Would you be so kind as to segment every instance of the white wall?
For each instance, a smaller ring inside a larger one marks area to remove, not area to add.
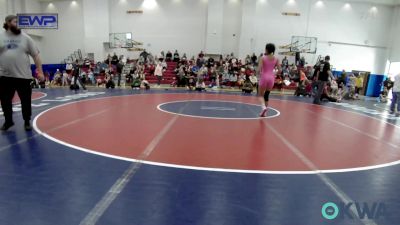
[[[0,20],[3,21],[7,14],[7,1],[5,0],[0,0]],[[0,24],[2,24],[1,22]]]
[[[41,3],[36,0],[20,0],[22,4],[22,11],[20,12],[27,13],[38,13],[42,12]],[[42,30],[34,29],[30,30],[25,30],[25,32],[26,32],[32,36],[37,36],[36,39],[38,39],[38,45],[41,47],[42,42],[40,37],[44,35],[43,34]]]
[[[153,9],[142,9],[142,1],[126,1],[122,4],[120,0],[110,0],[110,32],[118,33],[119,32],[133,32],[133,39],[140,42],[144,42],[144,47],[154,54],[159,54],[161,50],[165,51],[178,49],[182,53],[186,52],[189,56],[198,54],[205,46],[207,9],[207,5],[204,0],[158,0],[158,6]],[[145,10],[143,14],[127,14],[126,10],[136,10],[141,9]]]
[[[53,1],[54,9],[48,9],[48,3],[41,3],[41,11],[46,12],[59,12],[59,31],[42,31],[43,37],[40,42],[43,46],[42,53],[45,63],[58,63],[74,51],[81,48],[84,52],[94,52],[97,59],[104,58],[106,54],[115,52],[133,57],[138,54],[121,49],[108,49],[104,44],[108,39],[108,32],[132,32],[134,41],[144,42],[144,47],[153,53],[159,54],[161,50],[173,50],[178,49],[181,53],[186,52],[189,57],[211,45],[214,53],[227,54],[233,52],[242,58],[254,52],[258,54],[264,51],[266,42],[273,42],[278,46],[290,44],[292,35],[307,36],[314,36],[318,38],[318,50],[316,55],[305,55],[308,62],[313,65],[318,54],[331,56],[334,67],[339,70],[365,70],[374,73],[384,73],[385,65],[388,58],[400,60],[400,42],[395,38],[391,38],[392,34],[400,35],[399,16],[395,17],[395,8],[383,5],[377,5],[377,12],[371,13],[371,3],[351,3],[351,9],[344,10],[344,2],[324,0],[324,4],[321,8],[316,6],[316,0],[295,0],[295,4],[289,5],[286,0],[218,0],[220,4],[212,5],[214,0],[157,0],[157,6],[151,10],[142,6],[143,0],[83,0],[79,0],[77,6],[71,7],[71,1]],[[3,9],[23,7],[30,11],[38,10],[36,5],[28,0],[19,0],[26,5],[15,2],[10,6],[10,0],[0,0],[0,5],[9,2]],[[282,12],[300,12],[300,17],[283,16]],[[144,9],[144,14],[127,14],[126,10],[137,10]],[[208,34],[213,30],[217,30],[218,39],[212,40]]]
[[[290,44],[292,35],[303,36],[310,36],[318,38],[318,46],[316,55],[304,54],[306,61],[311,64],[315,63],[317,55],[330,55],[332,63],[338,70],[344,69],[349,70],[365,70],[374,73],[383,73],[385,68],[386,58],[388,51],[385,47],[389,46],[388,38],[386,34],[390,33],[390,26],[386,26],[391,23],[393,10],[390,6],[377,5],[378,10],[376,14],[370,13],[371,4],[352,3],[350,10],[343,10],[344,3],[339,1],[324,1],[324,6],[316,7],[316,0],[310,0],[298,1],[294,4],[290,5],[285,1],[279,0],[268,0],[263,3],[248,0],[244,2],[248,8],[255,7],[255,12],[251,10],[242,11],[248,15],[243,15],[243,21],[252,18],[245,26],[253,26],[253,28],[244,28],[242,22],[242,35],[247,35],[247,40],[242,40],[244,48],[239,56],[244,57],[246,53],[246,49],[250,49],[250,41],[255,41],[255,50],[258,53],[263,52],[266,43],[270,42],[274,43],[278,46]],[[297,12],[301,14],[301,17],[287,16],[283,16],[281,12]],[[336,42],[344,44],[329,45],[328,42]],[[383,46],[385,48],[368,47],[369,46]]]
[[[223,17],[223,28],[222,33],[223,31],[222,40],[222,52],[219,52],[225,55],[233,52],[237,56],[239,52],[240,34],[241,29],[242,7],[242,0],[224,0]]]
[[[310,35],[319,37],[318,54],[327,54],[331,55],[333,65],[339,70],[345,69],[348,70],[363,70],[378,74],[384,74],[388,52],[389,42],[390,24],[392,19],[393,11],[391,7],[381,5],[377,7],[377,12],[372,12],[370,4],[362,4],[352,3],[352,10],[345,10],[342,2],[326,2],[324,8],[319,8],[315,7],[315,2],[310,14]],[[336,44],[328,45],[328,41],[332,41],[346,44]],[[319,29],[318,26],[322,26],[326,29]],[[357,46],[355,45],[367,45],[365,46]],[[354,44],[353,46],[347,44]]]
[[[248,54],[256,51],[256,42],[255,38],[256,28],[255,26],[257,17],[256,14],[256,9],[257,5],[256,3],[255,5],[253,0],[243,0],[242,7],[242,11],[240,31],[239,48],[239,57],[243,57]]]
[[[206,43],[205,51],[210,54],[219,54],[222,52],[223,34],[223,25],[224,19],[223,21],[224,15],[223,13],[224,9],[224,0],[213,0],[212,4],[208,4],[207,18]]]
[[[395,12],[393,17],[393,21],[391,37],[391,45],[390,58],[389,60],[393,62],[400,62],[400,6],[398,6],[395,8]]]
[[[59,63],[78,49],[84,49],[84,26],[83,17],[82,0],[78,0],[76,5],[71,4],[71,1],[54,1],[51,6],[49,3],[41,3],[42,12],[54,13],[58,13],[59,23],[59,30],[43,30],[42,46],[41,53],[42,59],[45,64],[54,63]]]
[[[108,42],[110,30],[109,27],[109,9],[108,0],[84,0],[83,3],[84,39],[84,53],[94,53],[95,59],[97,61],[104,60],[104,56],[106,52],[104,48],[102,48],[104,42]]]

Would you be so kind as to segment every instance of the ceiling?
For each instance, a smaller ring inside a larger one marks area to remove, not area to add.
[[[400,0],[326,0],[329,1],[339,1],[349,3],[369,3],[379,5],[387,5],[396,6],[400,6]],[[63,1],[67,1],[65,0],[37,0],[40,2],[46,2]],[[304,0],[297,0],[300,1],[306,1]]]
[[[394,6],[396,5],[400,5],[400,0],[344,0],[342,1],[344,2],[353,3],[351,2],[358,3],[368,3],[380,5],[390,5]]]

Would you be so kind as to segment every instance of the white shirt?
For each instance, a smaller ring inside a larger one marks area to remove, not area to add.
[[[400,74],[397,74],[394,78],[393,92],[400,92]]]
[[[257,77],[253,75],[249,77],[251,78],[250,79],[251,83],[255,84],[256,83],[258,82]]]
[[[73,67],[71,63],[68,63],[66,66],[66,70],[72,70]]]
[[[157,67],[155,69],[154,75],[157,76],[162,76],[163,68],[161,65],[157,65]]]

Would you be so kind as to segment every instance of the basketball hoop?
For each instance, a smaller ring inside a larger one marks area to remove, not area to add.
[[[303,53],[316,54],[317,44],[317,38],[313,37],[297,36],[292,36],[291,45],[290,51],[292,52],[299,53]]]

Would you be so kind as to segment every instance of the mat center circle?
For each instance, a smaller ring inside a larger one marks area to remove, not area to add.
[[[157,108],[162,111],[173,114],[185,116],[202,118],[221,119],[260,119],[260,116],[259,116],[261,109],[260,105],[239,102],[229,101],[196,100],[187,100],[181,101],[168,102],[160,104]],[[271,118],[279,116],[280,112],[273,108],[268,108],[267,116],[264,118]]]

